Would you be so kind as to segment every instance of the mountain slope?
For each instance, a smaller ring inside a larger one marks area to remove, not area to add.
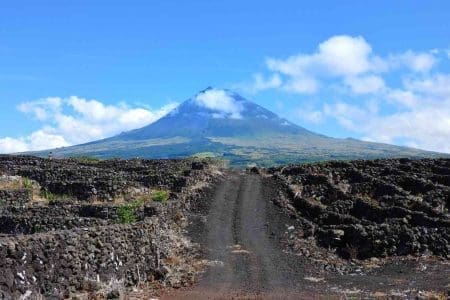
[[[55,157],[84,155],[102,157],[116,157],[169,158],[202,155],[214,156],[228,160],[236,166],[254,163],[265,166],[297,162],[337,159],[358,159],[396,157],[435,157],[441,154],[410,148],[377,143],[364,142],[353,139],[335,139],[309,131],[282,118],[270,111],[230,91],[208,88],[182,103],[167,115],[155,122],[142,128],[122,133],[113,137],[81,145],[51,150]],[[43,151],[34,154],[45,156],[50,151]]]
[[[272,112],[229,91],[207,88],[199,93],[194,97],[186,101],[167,115],[159,120],[145,127],[127,132],[111,138],[115,140],[142,140],[156,138],[168,138],[178,136],[190,137],[195,139],[200,137],[221,136],[225,137],[230,136],[255,135],[268,135],[277,133],[290,134],[294,134],[315,135],[315,134],[284,119],[280,118]],[[222,104],[218,102],[224,102],[227,104]]]

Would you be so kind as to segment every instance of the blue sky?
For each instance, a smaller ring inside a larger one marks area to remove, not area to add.
[[[311,1],[304,3],[297,1],[59,1],[2,1],[0,7],[0,152],[31,150],[79,143],[111,135],[152,122],[180,102],[208,86],[234,89],[256,102],[309,129],[335,137],[350,137],[412,146],[450,153],[450,25],[450,3],[446,1]]]

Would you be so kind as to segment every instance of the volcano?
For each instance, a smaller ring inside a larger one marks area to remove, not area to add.
[[[165,116],[149,125],[105,139],[85,144],[33,153],[44,157],[51,151],[55,157],[86,156],[105,158],[117,157],[124,158],[182,158],[192,156],[204,157],[209,156],[229,161],[231,165],[240,166],[255,164],[262,166],[271,166],[281,164],[340,159],[366,159],[396,157],[407,157],[412,158],[441,156],[440,154],[412,148],[362,141],[354,139],[338,139],[312,132],[285,119],[230,90],[217,89],[209,87],[184,102]]]

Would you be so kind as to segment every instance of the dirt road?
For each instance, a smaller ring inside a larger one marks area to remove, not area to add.
[[[231,290],[254,294],[261,294],[285,287],[292,287],[295,283],[295,279],[300,275],[297,267],[287,260],[287,256],[282,254],[275,240],[275,232],[272,232],[270,211],[267,206],[272,205],[268,198],[269,193],[264,192],[264,187],[261,183],[261,178],[257,175],[235,175],[223,185],[219,189],[212,205],[208,219],[207,243],[209,251],[209,260],[220,262],[217,267],[212,267],[198,286],[208,288],[214,287],[215,292],[224,293]]]
[[[167,298],[200,299],[208,299],[242,297],[258,298],[263,297],[287,297],[298,298],[300,285],[307,271],[299,258],[282,252],[277,238],[287,229],[284,220],[288,218],[270,201],[274,188],[263,184],[261,176],[242,172],[233,172],[217,189],[209,209],[206,221],[207,225],[201,233],[199,237],[206,250],[206,256],[211,265],[195,287],[191,290],[169,295]],[[302,294],[306,295],[309,293],[303,290]]]
[[[209,206],[203,228],[194,228],[196,239],[205,248],[205,256],[210,262],[210,266],[194,288],[171,293],[162,298],[169,299],[241,299],[258,299],[263,298],[284,299],[315,298],[319,294],[323,296],[336,295],[337,299],[341,298],[343,289],[350,296],[365,290],[371,293],[378,291],[404,290],[410,288],[420,288],[435,279],[442,281],[448,268],[431,270],[428,276],[418,271],[415,265],[388,266],[370,275],[353,276],[328,273],[318,264],[312,262],[310,258],[285,253],[281,247],[280,239],[293,221],[275,205],[271,201],[272,197],[276,197],[277,188],[272,183],[259,175],[236,171],[229,173],[227,178],[217,188]]]

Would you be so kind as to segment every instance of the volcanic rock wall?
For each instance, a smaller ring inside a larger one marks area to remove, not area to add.
[[[0,173],[12,176],[21,176],[38,182],[43,190],[53,194],[85,201],[111,201],[131,196],[135,193],[145,192],[149,188],[155,187],[164,188],[178,193],[186,185],[192,171],[204,168],[206,163],[192,160],[142,160],[138,159],[128,160],[107,160],[103,161],[74,159],[48,159],[26,156],[10,156],[0,155]]]
[[[269,169],[268,173],[274,175],[289,194],[289,202],[279,204],[293,209],[298,217],[304,224],[303,228],[305,236],[314,235],[322,247],[333,248],[344,257],[361,258],[416,254],[432,254],[448,258],[450,253],[450,217],[449,213],[450,201],[450,159],[423,160],[391,159],[387,160],[340,162],[334,162],[306,165],[297,165]]]
[[[24,295],[29,291],[41,293],[45,295],[63,296],[66,292],[92,288],[88,285],[108,282],[114,276],[125,279],[127,284],[135,284],[140,280],[145,280],[150,276],[158,272],[158,248],[161,242],[156,230],[158,225],[151,221],[135,225],[122,225],[102,226],[66,231],[61,231],[51,234],[42,234],[5,238],[1,239],[0,250],[0,261],[2,261],[2,267],[0,271],[0,283],[2,287],[3,296],[7,299],[18,299],[20,295]],[[138,276],[142,276],[139,280]]]
[[[186,220],[183,214],[203,201],[214,177],[210,170],[215,165],[208,161],[186,160],[154,161],[146,160],[81,162],[76,160],[48,160],[31,157],[0,156],[0,172],[8,176],[20,176],[35,180],[43,190],[53,193],[56,198],[50,202],[43,199],[22,201],[17,193],[15,198],[4,192],[0,208],[0,298],[17,299],[23,296],[36,297],[40,296],[62,298],[78,292],[95,291],[104,288],[110,281],[118,282],[123,286],[134,286],[141,282],[158,281],[162,285],[179,286],[188,283],[196,273],[191,263],[182,263],[194,258],[195,250],[184,238],[181,232]],[[135,195],[147,193],[152,189],[165,190],[171,195],[167,202],[153,202],[149,200],[133,210],[136,220],[128,224],[118,224],[118,210],[125,204],[108,202],[85,203],[95,200],[117,200],[121,202],[135,199]],[[180,261],[175,270],[170,263],[173,257]],[[72,197],[62,197],[68,194]]]
[[[31,192],[27,189],[17,189],[15,190],[12,189],[8,190],[0,190],[0,207],[2,207],[10,205],[24,205],[29,202],[31,201],[32,195],[31,197]]]

